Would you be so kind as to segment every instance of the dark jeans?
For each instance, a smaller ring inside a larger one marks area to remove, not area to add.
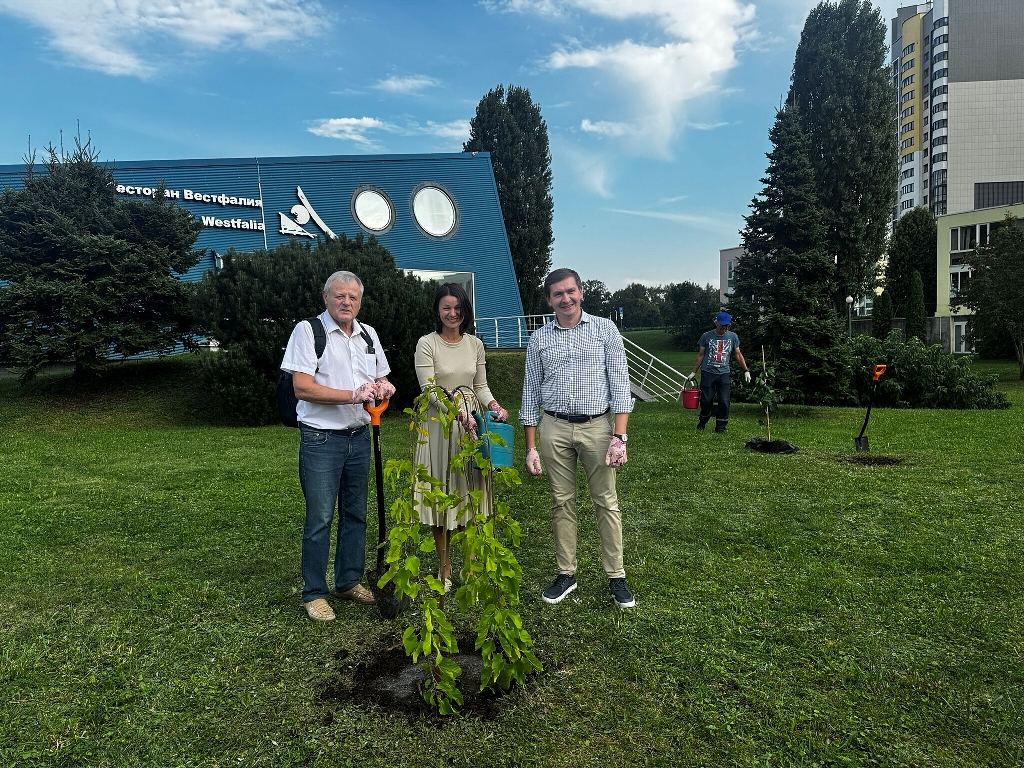
[[[728,423],[730,404],[731,386],[729,373],[715,374],[702,371],[700,385],[700,412],[698,427],[703,428],[711,416],[713,402],[717,398],[717,406],[715,432],[724,432]]]
[[[334,569],[335,588],[340,591],[348,590],[360,582],[365,568],[365,551],[368,484],[371,444],[368,427],[353,437],[300,425],[299,477],[306,504],[306,513],[302,544],[302,573],[304,584],[302,598],[304,602],[327,597],[329,593],[326,577],[329,557],[331,528],[336,505],[339,509]]]

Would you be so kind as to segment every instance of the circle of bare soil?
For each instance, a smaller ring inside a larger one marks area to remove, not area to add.
[[[900,465],[904,463],[904,458],[900,457],[879,455],[875,455],[864,453],[862,454],[846,455],[837,457],[837,461],[856,465],[867,466],[889,466]]]
[[[418,662],[414,664],[407,656],[400,640],[358,659],[350,659],[347,649],[340,649],[335,655],[340,667],[339,673],[320,694],[319,698],[322,703],[338,702],[363,706],[374,705],[389,711],[404,714],[411,719],[424,717],[442,722],[446,719],[438,714],[422,697],[422,684],[427,675]],[[509,692],[479,691],[480,676],[483,668],[482,656],[475,653],[456,653],[452,658],[463,670],[456,682],[465,702],[458,709],[461,715],[491,720],[499,716],[501,698]],[[458,638],[459,648],[474,648],[474,639]],[[333,721],[333,712],[328,711],[325,725]]]

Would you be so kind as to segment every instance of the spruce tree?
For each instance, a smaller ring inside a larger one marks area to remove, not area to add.
[[[742,234],[744,253],[738,262],[735,275],[735,289],[729,307],[734,317],[742,345],[752,364],[759,359],[762,344],[777,373],[775,386],[790,402],[835,402],[844,399],[849,375],[844,350],[845,329],[832,309],[834,262],[826,250],[822,211],[818,203],[806,139],[801,128],[798,109],[790,104],[778,112],[769,136],[773,145],[761,193],[752,201]]]
[[[28,158],[22,190],[6,189],[0,195],[0,276],[9,282],[0,293],[0,358],[21,368],[23,381],[31,378],[48,364],[73,361],[77,378],[92,377],[113,359],[149,351],[166,352],[191,341],[190,286],[176,278],[198,262],[199,254],[192,248],[202,228],[190,212],[165,200],[162,184],[151,201],[120,199],[111,166],[99,162],[99,154],[89,142],[76,139],[74,151],[67,153],[48,146],[42,174],[34,172],[34,158]]]
[[[923,285],[921,275],[918,270],[914,270],[911,275],[910,288],[907,304],[906,317],[906,336],[907,340],[915,337],[927,344],[928,340]]]
[[[890,293],[887,287],[881,294],[877,296],[874,302],[872,313],[872,336],[883,341],[892,330],[893,310],[893,306]]]
[[[822,1],[810,12],[804,25],[793,68],[791,87],[787,101],[799,106],[802,125],[810,143],[809,156],[814,169],[818,197],[825,214],[827,252],[838,260],[833,298],[836,314],[845,315],[845,296],[865,296],[876,284],[877,264],[885,249],[897,176],[897,145],[893,96],[886,40],[887,25],[869,0]]]
[[[490,155],[523,307],[526,314],[546,311],[541,285],[551,266],[552,228],[553,213],[551,159],[546,125],[539,106],[533,103],[528,89],[510,84],[507,90],[499,84],[482,98],[470,123],[470,139],[462,147],[465,152],[488,151]]]
[[[905,214],[896,225],[889,246],[888,262],[885,271],[885,285],[892,295],[894,316],[905,317],[910,291],[911,274],[916,270],[920,273],[925,289],[925,316],[934,316],[937,300],[935,291],[937,275],[937,231],[935,219],[927,208],[919,206]]]

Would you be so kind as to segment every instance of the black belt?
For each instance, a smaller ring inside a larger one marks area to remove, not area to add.
[[[299,425],[302,428],[333,434],[345,437],[354,437],[359,435],[366,431],[368,425],[363,425],[358,427],[346,429],[327,429],[314,427],[300,422]]]
[[[570,414],[560,413],[544,410],[546,415],[575,424],[588,422],[592,420],[606,415],[610,409],[607,409],[600,414],[592,415]]]

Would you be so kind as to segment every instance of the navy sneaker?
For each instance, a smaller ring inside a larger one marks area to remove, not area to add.
[[[577,582],[575,576],[564,574],[558,574],[550,586],[542,592],[542,599],[549,604],[557,604],[577,588]]]
[[[635,606],[635,600],[633,595],[626,584],[626,578],[610,578],[610,591],[617,606],[621,609],[631,608]]]

